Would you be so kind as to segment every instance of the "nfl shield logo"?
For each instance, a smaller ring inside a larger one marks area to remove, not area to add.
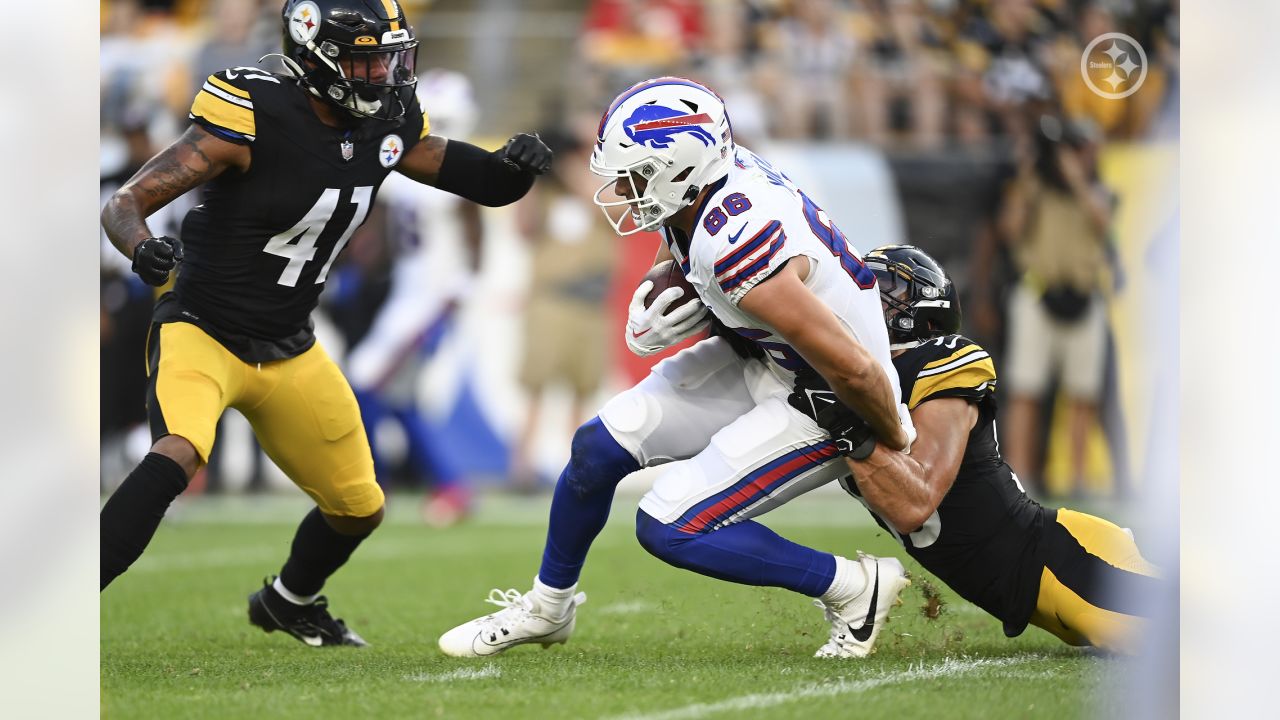
[[[344,161],[349,161],[353,158],[354,146],[351,141],[344,140],[341,144],[341,153]]]

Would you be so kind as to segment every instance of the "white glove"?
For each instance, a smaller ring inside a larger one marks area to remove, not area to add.
[[[898,413],[900,420],[901,426],[907,437],[906,446],[901,452],[905,454],[910,454],[912,445],[916,439],[918,435],[917,431],[913,423],[910,412],[906,404],[900,403],[898,406]]]
[[[662,314],[666,308],[684,295],[684,289],[677,287],[668,288],[658,295],[651,306],[645,308],[644,299],[653,287],[653,281],[645,280],[636,290],[630,303],[628,320],[625,332],[627,346],[636,355],[642,357],[656,353],[681,341],[703,330],[710,324],[709,309],[698,299],[673,310],[669,315]]]

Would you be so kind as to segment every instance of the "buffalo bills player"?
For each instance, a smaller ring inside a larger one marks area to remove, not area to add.
[[[833,394],[870,423],[881,444],[906,450],[915,432],[899,394],[874,276],[825,213],[787,178],[750,151],[736,146],[723,102],[714,92],[692,81],[668,77],[642,82],[620,95],[603,115],[591,161],[592,171],[609,179],[595,197],[619,235],[658,229],[664,238],[654,263],[675,258],[698,293],[698,300],[664,313],[684,291],[669,287],[645,308],[650,282],[641,283],[634,295],[625,339],[637,355],[653,354],[716,322],[715,335],[658,364],[644,381],[615,397],[575,433],[569,462],[556,487],[541,567],[530,592],[493,590],[488,601],[504,609],[449,630],[438,642],[446,654],[464,657],[490,655],[522,643],[565,643],[574,628],[577,608],[586,598],[575,589],[590,544],[605,524],[617,483],[638,468],[667,464],[639,505],[636,534],[646,550],[673,565],[732,582],[785,588],[816,598],[831,625],[830,639],[816,652],[819,657],[861,657],[869,653],[892,605],[907,582],[899,560],[860,555],[854,561],[794,544],[751,519],[848,472],[834,445],[815,421],[810,397]],[[790,404],[787,396],[797,389],[806,401]]]

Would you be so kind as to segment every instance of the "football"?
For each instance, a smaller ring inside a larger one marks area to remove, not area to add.
[[[655,265],[647,272],[641,282],[648,280],[653,282],[653,287],[643,300],[647,309],[663,291],[671,287],[679,287],[684,290],[684,294],[671,303],[662,314],[666,315],[691,301],[700,301],[696,291],[686,277],[675,260],[666,260]]]

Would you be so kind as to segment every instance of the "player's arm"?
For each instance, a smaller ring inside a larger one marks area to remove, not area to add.
[[[911,413],[918,434],[909,455],[878,445],[868,457],[862,460],[846,459],[862,497],[871,508],[901,533],[909,533],[919,529],[937,508],[955,480],[968,442],[968,436],[978,418],[978,408],[965,398],[936,398],[918,405]]]
[[[808,271],[807,258],[801,262],[789,262],[773,275],[749,289],[738,303],[740,308],[774,329],[791,346],[826,380],[839,399],[865,419],[881,442],[896,450],[907,447],[908,438],[901,424],[891,383],[884,369],[841,323],[832,311],[804,285],[802,274]]]
[[[518,200],[528,192],[536,176],[548,172],[553,154],[536,135],[518,134],[497,151],[489,152],[465,142],[427,134],[397,163],[396,170],[416,181],[433,186],[484,206],[493,207],[505,206]]]
[[[178,197],[216,177],[229,168],[245,171],[250,167],[251,152],[248,146],[226,141],[211,134],[199,125],[193,124],[172,144],[151,159],[108,200],[101,214],[102,226],[113,245],[127,257],[134,258],[137,247],[153,235],[146,224],[146,218]]]

